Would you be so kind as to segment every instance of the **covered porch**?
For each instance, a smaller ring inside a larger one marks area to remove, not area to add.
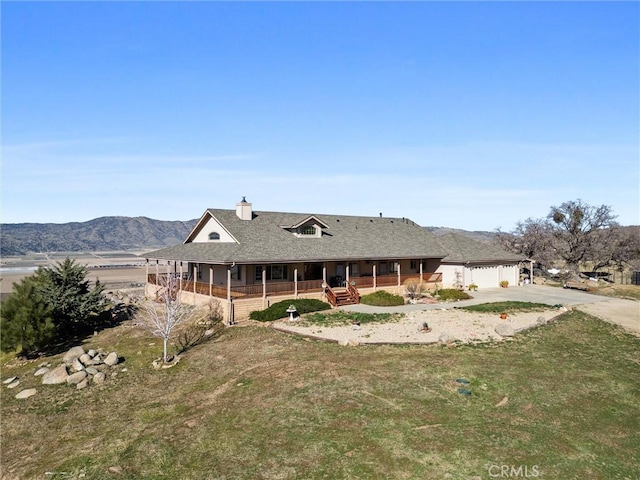
[[[391,288],[397,291],[407,280],[412,279],[425,284],[434,284],[442,282],[442,274],[432,271],[426,271],[427,266],[436,267],[428,261],[412,260],[402,260],[325,262],[257,265],[253,264],[239,265],[233,264],[219,265],[174,261],[151,261],[147,260],[147,284],[156,286],[159,291],[166,282],[163,276],[171,276],[177,280],[176,284],[179,291],[236,302],[245,299],[265,298],[275,296],[290,295],[297,298],[299,294],[314,293],[323,293],[326,289],[352,287],[359,289]]]

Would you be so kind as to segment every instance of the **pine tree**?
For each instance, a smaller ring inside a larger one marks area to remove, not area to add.
[[[32,276],[23,279],[18,283],[14,284],[12,292],[3,302],[0,311],[0,347],[3,352],[19,349],[22,354],[33,354],[47,347],[55,336],[55,327],[52,314],[53,309],[51,305],[46,302],[40,293],[36,280]]]

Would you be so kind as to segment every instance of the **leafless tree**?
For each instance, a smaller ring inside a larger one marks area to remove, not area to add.
[[[163,361],[167,363],[168,357],[168,343],[175,329],[184,323],[194,318],[195,311],[193,307],[187,305],[179,302],[177,280],[173,275],[161,276],[160,283],[160,289],[157,294],[156,301],[150,300],[144,303],[136,318],[136,323],[147,330],[154,336],[161,338],[163,341]]]
[[[631,265],[640,258],[640,249],[637,231],[628,227],[620,227],[615,221],[616,217],[608,205],[594,207],[579,199],[563,203],[559,206],[552,206],[547,217],[542,219],[529,218],[517,224],[515,229],[508,233],[497,230],[497,241],[505,249],[532,259],[545,266],[564,266],[576,273],[585,262],[589,262],[595,270],[608,266],[615,266],[619,268],[625,265]]]
[[[555,240],[549,223],[543,219],[537,219],[527,218],[526,220],[518,222],[515,229],[511,233],[507,233],[497,230],[497,240],[500,245],[507,250],[524,256],[525,258],[535,260],[536,262],[546,266],[552,266],[557,257],[556,252]]]
[[[589,261],[598,256],[598,248],[613,240],[612,229],[618,226],[610,206],[602,205],[598,207],[592,206],[579,199],[574,201],[565,202],[558,207],[552,206],[547,218],[551,227],[553,236],[556,241],[557,255],[565,261],[568,267],[577,271],[580,264],[585,261]]]

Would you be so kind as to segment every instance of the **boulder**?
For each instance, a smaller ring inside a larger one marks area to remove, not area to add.
[[[87,387],[88,385],[88,377],[84,379],[76,385],[76,389],[83,389]]]
[[[75,372],[78,372],[84,370],[84,366],[81,361],[77,358],[73,360],[70,366],[71,370]]]
[[[50,368],[46,367],[40,367],[34,374],[34,376],[41,376],[45,374],[50,371]]]
[[[79,358],[81,355],[85,354],[85,352],[82,346],[76,346],[67,351],[63,358],[63,362],[66,364],[71,364],[71,362],[75,359]]]
[[[30,397],[36,394],[37,390],[33,388],[31,389],[27,389],[23,390],[17,394],[16,394],[15,398],[18,399],[25,399]]]
[[[545,325],[547,322],[546,318],[542,316],[539,316],[536,321],[537,325]]]
[[[92,358],[96,356],[98,352],[94,349],[91,349],[86,353]]]
[[[7,388],[12,389],[16,387],[20,384],[20,382],[19,380],[15,380],[15,381],[7,385]]]
[[[349,339],[348,344],[348,346],[358,346],[360,345],[360,341],[357,339]]]
[[[66,380],[68,384],[77,384],[83,381],[87,376],[87,372],[83,370],[74,373],[68,376]]]
[[[15,381],[18,377],[17,376],[13,376],[8,378],[3,381],[3,384],[9,384]]]
[[[97,384],[101,384],[105,382],[106,376],[103,372],[99,372],[93,376],[93,382]]]
[[[110,352],[104,360],[105,365],[113,366],[115,365],[119,362],[119,358],[116,352]]]
[[[92,358],[88,353],[84,353],[86,354],[81,355],[78,359],[84,366],[88,365]]]
[[[503,337],[512,337],[516,334],[514,329],[510,324],[506,323],[500,323],[494,329],[497,334]]]
[[[88,374],[92,375],[96,375],[99,372],[98,369],[92,366],[90,366],[85,369],[85,370]]]
[[[44,384],[58,384],[65,383],[69,375],[68,374],[66,365],[61,365],[51,370],[43,375],[42,382]]]
[[[88,364],[91,365],[99,365],[103,363],[103,359],[101,355],[99,354],[97,354],[89,360]]]
[[[439,343],[444,344],[449,344],[455,341],[454,337],[451,335],[447,333],[443,333],[439,336],[438,341]]]

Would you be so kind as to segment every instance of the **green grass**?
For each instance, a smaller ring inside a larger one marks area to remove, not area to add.
[[[301,320],[301,325],[312,325],[328,327],[331,326],[349,325],[355,322],[362,324],[371,323],[389,323],[396,322],[405,316],[401,313],[373,313],[375,314],[356,312],[350,312],[338,310],[330,313],[313,313],[303,316]]]
[[[469,306],[459,307],[462,310],[481,313],[499,313],[504,312],[508,313],[523,312],[528,312],[543,311],[552,308],[552,306],[547,304],[515,301],[506,301],[502,302],[495,302]]]
[[[87,341],[92,346],[117,349],[126,360],[116,377],[85,390],[40,385],[32,374],[42,360],[3,365],[2,378],[18,374],[25,388],[36,386],[39,394],[21,402],[2,384],[1,470],[7,479],[76,478],[82,472],[87,479],[267,479],[488,478],[491,465],[536,466],[541,479],[636,479],[640,457],[640,339],[577,310],[561,316],[557,322],[518,335],[510,342],[472,346],[386,346],[346,347],[284,335],[262,326],[232,327],[216,340],[193,348],[174,369],[155,371],[149,366],[160,350],[159,343],[124,325],[101,333]],[[471,397],[458,394],[457,378],[468,378]],[[120,467],[121,474],[108,473],[109,467]],[[64,474],[45,476],[45,472],[69,472]],[[497,406],[506,396],[507,404]]]

